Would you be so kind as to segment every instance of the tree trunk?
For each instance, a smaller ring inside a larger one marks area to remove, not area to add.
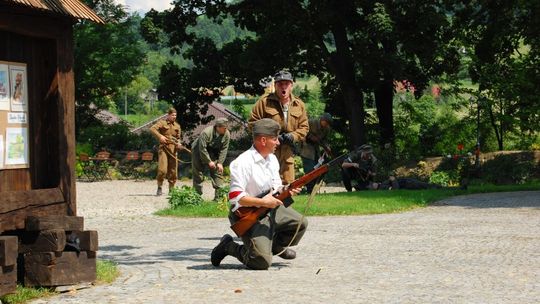
[[[343,101],[345,105],[347,118],[349,122],[349,143],[352,148],[359,146],[364,143],[366,139],[365,133],[365,117],[363,96],[356,81],[353,61],[350,51],[350,47],[345,28],[343,24],[337,21],[332,28],[332,32],[335,40],[336,52],[331,55],[329,62],[343,93]]]
[[[502,126],[500,132],[499,129],[497,125],[495,116],[493,112],[493,109],[491,104],[489,104],[487,108],[489,113],[490,119],[491,124],[495,133],[498,144],[498,148],[500,152],[501,151],[503,150]]]
[[[385,79],[380,82],[379,87],[375,91],[375,99],[377,111],[377,116],[379,121],[380,133],[380,145],[382,146],[387,143],[393,144],[394,140],[393,115],[393,99],[394,91],[393,82],[392,78],[385,75]]]

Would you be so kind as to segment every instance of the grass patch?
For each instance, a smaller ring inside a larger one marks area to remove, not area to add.
[[[6,304],[25,303],[33,299],[42,298],[46,298],[58,294],[53,288],[39,287],[40,288],[25,287],[18,285],[15,293],[0,297],[1,303]],[[111,261],[98,259],[96,262],[96,270],[97,278],[96,283],[100,284],[111,283],[119,276],[119,272],[117,268],[117,264]]]
[[[499,186],[491,185],[476,185],[470,186],[468,190],[448,189],[410,190],[370,191],[330,193],[317,195],[314,200],[306,215],[311,216],[350,215],[362,215],[401,212],[421,207],[424,207],[432,203],[449,197],[466,194],[496,192],[538,190],[540,190],[540,182],[530,183],[532,184]],[[174,209],[168,208],[155,212],[156,215],[164,216],[187,217],[226,217],[228,212],[223,208],[219,208],[215,202],[205,202],[198,206],[191,206]],[[308,195],[299,195],[294,197],[295,202],[292,206],[303,214],[308,200]]]
[[[108,260],[100,260],[98,259],[96,263],[97,281],[96,283],[112,283],[120,274],[116,263]]]
[[[20,285],[17,285],[16,293],[7,295],[0,297],[0,301],[4,304],[21,303],[25,303],[33,299],[49,297],[58,293],[51,290],[53,289],[43,287],[39,288],[24,287]]]

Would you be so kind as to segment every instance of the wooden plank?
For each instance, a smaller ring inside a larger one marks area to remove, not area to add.
[[[19,253],[36,252],[60,252],[64,250],[66,243],[66,235],[65,231],[60,229],[54,230],[47,230],[35,232],[23,232],[20,236],[20,240]]]
[[[84,218],[75,216],[55,215],[48,216],[43,216],[39,217],[33,216],[27,216],[26,221],[25,229],[28,231],[36,231],[45,230],[62,229],[68,231],[79,231],[83,230]]]
[[[46,253],[30,253],[24,254],[24,282],[25,286],[48,286],[71,285],[86,282],[92,282],[96,280],[96,258],[89,258],[86,252],[76,253],[78,252],[64,252],[58,257],[52,252]]]
[[[89,230],[85,231],[75,231],[69,232],[67,233],[67,237],[68,239],[70,234],[75,234],[79,239],[79,246],[81,251],[89,251],[93,252],[98,251],[98,232],[93,230]]]
[[[0,214],[0,232],[26,228],[25,227],[25,221],[28,216],[39,216],[56,215],[60,215],[67,214],[67,209],[66,203],[59,203],[55,204],[49,205],[32,206],[22,209],[10,212],[4,214]]]
[[[18,238],[15,236],[0,236],[0,266],[9,266],[17,264],[18,248]]]
[[[17,281],[17,265],[12,265],[10,266],[0,266],[0,296],[7,295],[5,294],[15,293],[16,289]]]
[[[26,9],[18,9],[10,6],[9,11],[2,9],[0,13],[0,29],[15,32],[24,35],[47,38],[57,38],[60,32],[60,29],[63,24],[73,24],[69,20],[45,16],[35,12],[33,13]]]
[[[11,191],[3,192],[0,196],[0,214],[32,206],[37,206],[46,205],[63,202],[65,201],[64,196],[60,188],[51,188],[47,189],[40,189],[24,191]]]
[[[60,180],[60,187],[65,195],[68,208],[68,215],[77,215],[76,205],[75,166],[76,161],[75,134],[75,87],[74,72],[73,68],[74,64],[73,49],[74,51],[73,32],[71,26],[66,26],[62,28],[61,36],[57,41],[57,56],[58,68],[57,72],[59,100],[58,115],[58,119],[61,126],[58,136],[59,140],[59,147],[58,154],[60,161],[60,172],[63,173]]]
[[[9,191],[19,191],[30,190],[31,183],[30,182],[30,176],[29,169],[25,168],[26,169],[20,169],[0,170],[0,192]]]

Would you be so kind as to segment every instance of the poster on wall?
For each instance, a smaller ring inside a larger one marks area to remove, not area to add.
[[[5,151],[5,165],[19,165],[22,167],[28,166],[28,135],[27,128],[6,128]]]
[[[0,135],[0,168],[1,170],[4,166],[4,144],[3,135]]]
[[[7,115],[8,120],[8,124],[25,124],[27,123],[26,114],[25,112],[8,112]]]
[[[27,85],[27,79],[26,66],[24,66],[9,64],[10,74],[11,101],[11,111],[26,111],[27,109],[28,92]]]
[[[6,64],[0,64],[0,110],[10,111],[10,93],[9,74],[8,65]]]

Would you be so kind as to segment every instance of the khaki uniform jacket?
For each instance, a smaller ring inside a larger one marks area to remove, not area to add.
[[[166,119],[162,119],[155,124],[150,128],[151,133],[159,140],[160,136],[162,135],[166,137],[171,140],[171,142],[175,141],[179,143],[181,134],[181,127],[177,122],[169,123]],[[176,150],[176,144],[174,143],[167,144],[165,145],[160,143],[159,148],[160,152],[166,146],[170,152],[174,153]]]
[[[196,140],[192,144],[192,153],[193,157],[198,157],[202,164],[206,165],[212,161],[222,164],[224,163],[227,155],[230,139],[230,133],[228,129],[223,135],[219,135],[215,130],[215,126],[209,126],[204,129]],[[218,159],[212,159],[212,158],[211,153],[213,156],[218,155]]]
[[[280,124],[281,128],[281,133],[292,133],[295,142],[302,141],[304,140],[309,130],[307,115],[304,102],[299,98],[291,94],[291,101],[289,102],[288,117],[287,124],[285,124],[283,108],[279,98],[273,93],[264,94],[256,103],[252,109],[249,124],[250,128],[252,127],[252,123],[263,118],[271,118]],[[283,160],[289,163],[293,163],[293,149],[289,145],[283,144],[280,147],[280,161]]]
[[[309,131],[305,141],[302,142],[300,146],[300,156],[309,159],[313,160],[317,160],[319,156],[319,144],[309,141],[312,136],[319,140],[319,143],[326,144],[326,139],[330,131],[330,128],[322,128],[320,124],[320,118],[314,119],[309,119]]]

